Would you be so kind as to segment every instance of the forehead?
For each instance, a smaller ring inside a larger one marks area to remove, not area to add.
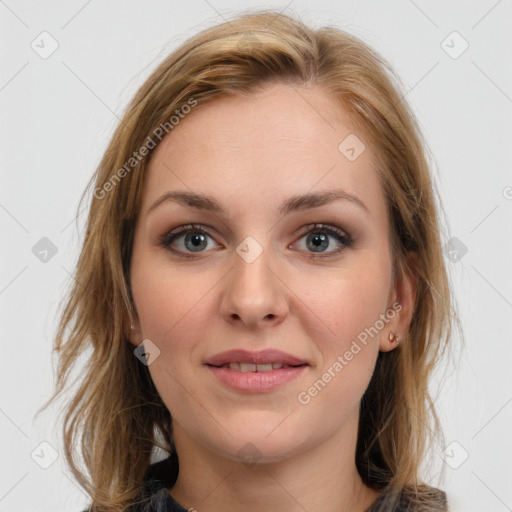
[[[176,189],[192,191],[230,200],[234,207],[248,206],[257,211],[274,198],[279,202],[293,195],[341,187],[349,193],[361,198],[376,215],[382,214],[385,203],[366,135],[356,129],[348,114],[319,88],[309,89],[281,84],[273,84],[247,98],[221,96],[194,108],[162,141],[153,153],[147,171],[142,209],[144,213],[163,192]]]

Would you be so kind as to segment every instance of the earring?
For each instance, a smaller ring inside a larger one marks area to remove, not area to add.
[[[135,328],[135,327],[132,323],[131,325],[131,330],[134,330]]]
[[[399,339],[397,335],[396,335],[392,332],[390,332],[388,338],[390,342],[394,343],[394,342],[398,343],[398,339]]]

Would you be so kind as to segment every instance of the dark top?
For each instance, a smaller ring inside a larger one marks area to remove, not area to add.
[[[143,503],[130,507],[127,512],[185,512],[194,511],[193,508],[187,510],[172,498],[167,489],[173,486],[177,476],[173,474],[173,468],[177,466],[171,462],[175,454],[172,454],[167,458],[149,466],[144,478],[143,487],[140,497]],[[411,504],[406,495],[403,493],[393,500],[389,494],[383,494],[364,512],[447,512],[447,507],[446,492],[433,488],[429,488],[435,495],[438,502],[438,506],[429,509],[419,508]],[[89,509],[82,511],[89,512]]]

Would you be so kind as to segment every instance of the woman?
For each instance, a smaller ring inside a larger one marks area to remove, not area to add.
[[[137,92],[114,135],[91,183],[94,189],[83,248],[55,342],[59,355],[57,396],[65,387],[70,369],[80,354],[88,355],[79,386],[67,407],[63,431],[67,462],[92,500],[90,510],[186,510],[431,511],[446,510],[446,493],[421,482],[418,469],[432,441],[443,439],[427,386],[431,372],[446,348],[455,316],[442,254],[434,192],[420,132],[386,62],[360,40],[336,28],[310,29],[297,20],[270,10],[244,15],[199,33],[166,58]],[[167,459],[154,463],[155,446],[167,451]]]

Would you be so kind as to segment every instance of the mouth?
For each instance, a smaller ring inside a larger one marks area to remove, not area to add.
[[[309,365],[305,359],[282,351],[277,349],[269,348],[257,351],[253,351],[242,349],[234,349],[219,353],[203,361],[203,364],[218,368],[228,368],[235,371],[245,372],[267,372],[280,369],[300,366]]]
[[[209,366],[216,368],[224,368],[243,373],[247,373],[251,372],[260,373],[270,372],[274,370],[286,369],[293,368],[304,367],[309,365],[307,363],[299,364],[295,365],[285,364],[278,362],[258,364],[247,362],[231,362],[229,363],[225,363],[221,365],[216,365],[206,364]]]
[[[271,392],[304,377],[310,364],[304,359],[276,349],[265,349],[258,351],[251,351],[240,349],[235,349],[220,353],[208,359],[203,363],[217,382],[223,386],[238,392],[253,394],[258,394]]]
[[[257,351],[241,349],[233,349],[217,354],[202,362],[220,384],[238,392],[247,393],[263,393],[275,390],[304,376],[307,369],[310,365],[305,359],[274,348],[268,348]]]

